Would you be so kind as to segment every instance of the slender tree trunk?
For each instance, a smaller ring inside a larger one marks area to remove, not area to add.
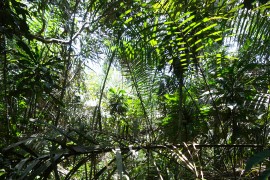
[[[73,10],[72,19],[71,30],[69,39],[71,40],[67,47],[67,57],[65,57],[64,79],[63,78],[62,88],[60,94],[59,101],[62,102],[64,98],[64,94],[65,95],[68,82],[68,78],[69,72],[71,68],[71,55],[73,50],[72,49],[72,43],[73,43],[72,39],[75,33],[75,14],[76,12],[80,1],[77,0]],[[58,171],[57,164],[54,160],[54,154],[51,154],[51,159],[53,167],[54,175],[55,173],[55,178],[56,180],[60,180],[60,177]],[[61,112],[62,108],[59,104],[58,107],[56,118],[54,123],[55,127],[58,127],[60,118],[61,118]],[[56,149],[57,148],[55,143],[53,143],[52,146],[52,151],[55,151]]]
[[[179,80],[179,101],[178,116],[178,139],[181,143],[185,138],[183,137],[184,135],[183,126],[182,127],[183,123],[183,75],[181,72]]]
[[[3,63],[2,68],[2,72],[3,80],[2,78],[3,88],[3,99],[4,107],[3,112],[5,123],[4,121],[5,127],[5,135],[10,136],[10,123],[8,115],[9,115],[8,108],[7,85],[7,62],[6,45],[6,40],[4,35],[0,35],[0,46],[1,60]],[[9,139],[8,137],[7,140]]]

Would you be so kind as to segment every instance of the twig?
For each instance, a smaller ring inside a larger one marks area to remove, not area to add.
[[[78,37],[80,34],[89,23],[87,22],[85,22],[79,30],[79,31],[74,34],[70,40],[59,39],[55,38],[46,38],[41,36],[30,34],[29,37],[33,39],[35,39],[42,42],[47,44],[49,43],[53,43],[68,44]]]

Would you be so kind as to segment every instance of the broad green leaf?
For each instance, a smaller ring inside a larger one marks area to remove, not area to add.
[[[32,52],[27,44],[21,40],[20,39],[17,43],[19,47],[21,47],[24,52],[32,59],[35,60],[35,58]]]
[[[37,164],[41,161],[40,159],[36,159],[32,161],[31,162],[26,168],[23,172],[23,173],[19,179],[19,180],[23,180],[25,177],[29,175],[30,171],[32,171]]]
[[[268,180],[268,177],[270,177],[270,169],[267,169],[263,172],[262,172],[258,178],[258,180]]]
[[[49,173],[51,173],[51,170],[50,168],[52,164],[51,160],[53,159],[51,157],[50,159],[47,157],[46,156],[47,160],[43,160],[41,165],[33,171],[30,172],[32,173],[28,176],[29,178],[27,179],[35,179],[36,177],[37,176],[43,174],[46,176],[48,176]],[[54,163],[55,162],[57,162],[62,159],[63,154],[55,154],[53,158]],[[48,171],[49,169],[50,171]]]
[[[2,150],[7,151],[15,147],[25,143],[29,141],[32,141],[36,139],[39,139],[41,137],[30,137],[30,138],[23,140],[20,141],[16,143],[12,144]]]
[[[5,170],[4,169],[0,169],[0,177],[5,174],[6,174]]]
[[[253,166],[258,164],[259,163],[263,161],[267,158],[270,157],[270,150],[265,150],[256,154],[248,160],[246,166],[245,171],[249,171]]]
[[[21,171],[22,169],[22,168],[30,158],[24,158],[26,159],[22,159],[15,167],[16,170]]]

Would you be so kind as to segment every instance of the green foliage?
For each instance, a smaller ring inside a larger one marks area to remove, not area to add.
[[[125,94],[126,94],[124,90],[118,90],[111,88],[109,90],[109,104],[111,111],[110,109],[110,114],[113,115],[119,115],[124,116],[126,113],[128,109],[127,98]]]
[[[14,35],[19,37],[24,36],[28,36],[29,34],[29,27],[27,23],[26,22],[27,17],[29,16],[29,12],[26,9],[26,5],[22,3],[15,0],[7,1],[9,0],[4,0],[0,2],[1,7],[0,11],[1,15],[1,19],[0,24],[1,28],[0,30],[1,36],[4,35],[8,38],[12,39]]]
[[[4,0],[0,2],[0,87],[0,118],[1,122],[0,135],[4,139],[0,143],[0,177],[7,179],[70,179],[74,178],[85,179],[186,179],[195,178],[199,179],[232,178],[255,178],[256,174],[249,173],[243,174],[237,171],[244,168],[246,159],[255,154],[247,163],[246,170],[251,170],[254,165],[262,162],[270,155],[267,150],[256,155],[257,146],[234,146],[234,144],[261,144],[260,148],[265,147],[269,144],[269,22],[269,2],[259,0],[254,2],[233,0],[229,2],[221,1],[178,1],[172,0],[152,1],[73,1],[47,1],[43,0],[29,1]],[[260,175],[266,178],[269,173],[268,169]],[[122,76],[117,81],[115,71]],[[95,63],[103,64],[103,69],[98,67]],[[202,144],[197,150],[195,143]],[[99,75],[93,78],[94,71]]]
[[[15,58],[10,60],[10,66],[17,71],[12,73],[17,81],[16,83],[17,85],[15,92],[11,92],[18,95],[24,93],[29,93],[34,92],[39,94],[45,91],[48,95],[54,89],[60,88],[57,84],[59,74],[63,68],[62,64],[59,63],[60,59],[49,54],[48,49],[41,46],[39,50],[36,44],[35,51],[36,52],[32,52],[27,44],[20,40],[17,44],[23,50],[16,52]]]
[[[265,150],[263,151],[258,153],[251,157],[247,162],[245,170],[247,172],[251,170],[253,166],[254,166],[260,163],[265,160],[266,160],[266,158],[270,157],[270,150]],[[265,170],[265,171],[261,173],[261,175],[257,178],[262,180],[264,179],[267,179],[270,175],[270,170],[268,169]]]
[[[252,167],[253,166],[261,162],[266,158],[270,156],[269,152],[270,154],[270,151],[268,150],[264,150],[266,151],[263,151],[254,155],[253,157],[248,160],[246,167],[246,171],[249,171]]]

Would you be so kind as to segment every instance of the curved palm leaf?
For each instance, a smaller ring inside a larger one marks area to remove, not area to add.
[[[184,85],[185,73],[189,73],[193,71],[198,70],[199,64],[203,59],[207,50],[212,46],[217,44],[222,45],[224,33],[230,28],[226,25],[230,18],[237,8],[233,8],[238,2],[232,1],[228,6],[222,2],[211,1],[205,4],[203,0],[197,2],[191,1],[183,2],[171,1],[152,1],[145,3],[137,1],[132,4],[121,4],[120,10],[124,12],[114,19],[114,31],[122,36],[120,40],[113,45],[118,47],[120,63],[124,70],[124,74],[128,77],[130,77],[139,99],[147,121],[149,130],[151,130],[152,122],[150,118],[154,104],[151,97],[156,93],[160,83],[160,78],[165,75],[175,76],[179,82],[179,107],[180,111],[179,116],[181,124],[183,96],[182,89]],[[200,5],[204,8],[199,8]]]

